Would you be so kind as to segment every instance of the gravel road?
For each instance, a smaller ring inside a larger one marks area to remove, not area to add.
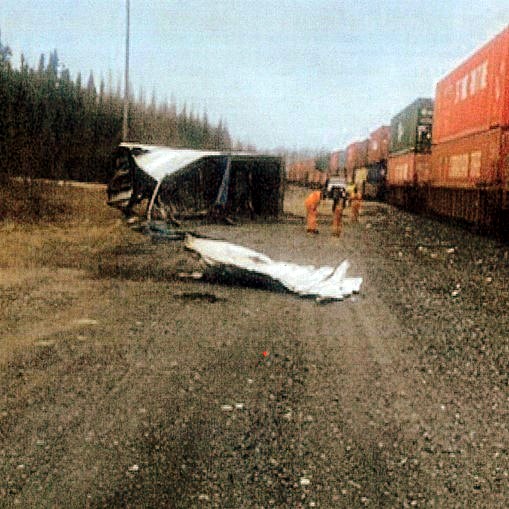
[[[449,225],[410,215],[381,204],[366,204],[359,224],[350,223],[347,208],[342,238],[330,237],[328,206],[323,206],[319,236],[306,236],[302,221],[291,215],[279,223],[230,226],[196,225],[199,232],[250,247],[277,259],[321,265],[351,260],[350,274],[365,277],[360,295],[342,302],[319,305],[312,300],[261,289],[177,280],[176,273],[197,268],[199,262],[179,244],[153,244],[119,224],[113,212],[102,222],[111,234],[97,242],[85,225],[79,236],[47,226],[40,244],[23,271],[4,263],[0,271],[2,350],[0,434],[0,506],[5,507],[212,507],[225,508],[312,507],[335,508],[372,507],[509,507],[509,363],[509,246]],[[13,229],[2,228],[0,237],[24,250],[33,249],[30,244]],[[63,253],[58,262],[44,254],[51,248]],[[289,197],[300,203],[300,190],[290,190]]]

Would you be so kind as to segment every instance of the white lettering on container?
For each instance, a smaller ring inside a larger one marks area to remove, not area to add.
[[[450,157],[449,178],[454,179],[466,179],[468,175],[469,158],[469,154],[468,153],[464,154],[455,155]]]
[[[479,65],[464,76],[456,81],[455,88],[456,93],[455,96],[455,103],[465,100],[469,96],[473,96],[487,87],[488,77],[488,60],[485,60]]]

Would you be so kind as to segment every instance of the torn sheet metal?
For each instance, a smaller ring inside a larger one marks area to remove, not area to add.
[[[287,262],[275,261],[263,254],[247,248],[223,241],[195,237],[189,234],[185,240],[186,247],[198,253],[209,269],[218,273],[224,272],[230,276],[237,275],[240,279],[244,274],[248,277],[254,274],[266,277],[281,284],[285,289],[303,296],[314,297],[318,300],[341,300],[353,293],[359,293],[362,282],[362,277],[345,277],[350,264],[346,260],[336,267],[325,266],[317,268],[311,265],[305,266]]]
[[[130,143],[123,143],[119,146],[131,149],[131,153],[138,167],[159,182],[166,177],[177,172],[204,157],[219,156],[223,153],[216,151],[209,151],[186,149],[178,149],[162,146],[147,145]]]

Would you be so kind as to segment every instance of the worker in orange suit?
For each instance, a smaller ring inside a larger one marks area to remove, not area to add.
[[[306,229],[308,233],[318,233],[317,222],[318,211],[318,207],[322,198],[322,193],[319,189],[309,194],[305,201],[305,205],[307,214],[307,224]]]
[[[332,235],[338,237],[340,237],[342,230],[342,225],[343,205],[344,201],[340,198],[334,199],[333,204],[333,212]]]
[[[358,218],[361,207],[362,201],[362,194],[358,190],[356,186],[355,186],[352,193],[351,194],[350,199],[352,215],[352,221],[357,222],[358,222]]]

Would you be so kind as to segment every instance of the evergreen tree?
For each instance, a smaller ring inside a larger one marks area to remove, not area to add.
[[[95,97],[97,93],[96,90],[93,73],[93,72],[91,69],[87,83],[87,91],[90,95]]]
[[[45,72],[46,67],[45,66],[45,56],[43,53],[40,55],[38,69],[38,74],[42,76]]]
[[[58,76],[58,68],[59,62],[56,48],[54,51],[50,53],[48,65],[47,70],[48,75],[53,78],[57,78]]]
[[[71,81],[71,78],[69,70],[65,66],[62,70],[60,77],[61,81],[68,83],[72,82]]]
[[[101,103],[104,99],[105,97],[105,84],[104,79],[101,75],[101,77],[99,89],[99,95]]]
[[[0,33],[0,69],[5,68],[10,66],[10,57],[12,56],[12,52],[9,46],[3,45],[1,39],[1,30]]]
[[[112,76],[110,71],[108,94],[102,77],[98,96],[92,70],[84,89],[81,74],[77,74],[74,83],[67,67],[60,68],[57,51],[50,52],[47,67],[45,55],[41,54],[37,68],[31,68],[22,54],[19,70],[10,67],[11,49],[0,41],[0,175],[14,174],[48,178],[68,178],[80,180],[108,180],[111,153],[121,138],[123,103],[120,81],[117,93],[113,92]],[[136,102],[131,89],[130,118],[131,138],[144,143],[152,143],[178,147],[213,148],[228,149],[232,143],[225,121],[221,119],[216,127],[210,124],[206,110],[201,116],[184,103],[178,113],[176,99],[172,93],[169,103],[166,99],[158,105],[155,89],[150,102],[146,104],[143,88]]]
[[[157,108],[157,96],[155,88],[155,86],[152,91],[151,99],[150,104],[150,110],[152,114],[154,114]]]
[[[211,148],[212,146],[212,139],[210,127],[208,119],[208,115],[206,110],[204,110],[201,122],[202,136],[202,148]]]

